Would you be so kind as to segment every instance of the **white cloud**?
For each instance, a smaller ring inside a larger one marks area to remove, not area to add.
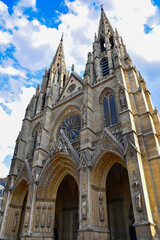
[[[4,169],[0,171],[0,177],[4,177],[8,174],[9,168],[5,167],[7,166],[2,163],[7,155],[13,155],[13,152],[15,144],[16,139],[21,128],[22,122],[25,112],[25,110],[32,96],[35,92],[35,90],[32,86],[31,88],[22,88],[22,91],[18,100],[14,102],[5,103],[6,106],[12,111],[10,115],[7,114],[4,109],[0,106],[0,117],[1,115],[0,122],[1,128],[0,149],[0,169]],[[2,99],[0,99],[0,103],[1,102],[5,101]]]
[[[26,8],[30,7],[34,9],[35,11],[36,7],[36,0],[26,0],[28,1],[24,0],[20,0],[17,5],[19,7],[26,7]]]
[[[0,31],[0,44],[9,44],[11,41],[11,34],[10,34],[7,32]]]
[[[0,65],[0,73],[6,75],[16,76],[20,76],[24,78],[26,78],[26,75],[24,71],[20,70],[17,69],[11,66],[5,67],[1,67]]]

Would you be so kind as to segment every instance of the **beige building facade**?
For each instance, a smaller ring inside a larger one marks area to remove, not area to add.
[[[66,72],[62,38],[54,58],[49,69],[45,71],[41,86],[36,88],[36,92],[27,107],[21,130],[17,139],[2,207],[0,213],[0,239],[15,240],[35,240],[39,239],[72,240],[137,240],[145,240],[160,239],[160,123],[158,111],[153,108],[150,96],[145,81],[133,65],[122,39],[119,35],[117,30],[113,29],[102,8],[101,13],[98,33],[95,37],[93,44],[93,52],[89,52],[83,79],[75,72],[73,66],[70,75]]]

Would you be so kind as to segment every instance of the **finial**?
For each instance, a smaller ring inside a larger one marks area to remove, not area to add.
[[[72,64],[71,70],[73,73],[74,69],[74,64]]]
[[[62,31],[61,41],[63,41],[63,39],[64,33]]]
[[[103,11],[103,5],[105,4],[101,4],[101,11]]]
[[[96,43],[97,39],[97,36],[95,32],[95,36],[94,40]]]

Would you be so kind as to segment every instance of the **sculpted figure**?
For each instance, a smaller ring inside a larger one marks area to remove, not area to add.
[[[120,90],[119,95],[119,99],[122,112],[126,107],[126,101],[125,94],[123,90]]]
[[[16,210],[14,218],[12,231],[15,232],[17,228],[18,220],[19,211],[17,210]]]
[[[51,213],[49,212],[47,216],[47,227],[50,228],[51,226]]]
[[[62,152],[63,150],[63,144],[61,140],[59,140],[58,143],[57,147],[59,152]]]
[[[104,221],[104,212],[103,201],[103,197],[101,193],[99,195],[99,213],[100,221]]]
[[[35,223],[35,227],[38,228],[39,226],[40,216],[40,212],[38,211],[36,215]]]
[[[46,213],[44,211],[42,214],[41,223],[41,227],[45,227],[46,215]]]
[[[27,227],[29,223],[30,216],[30,212],[28,211],[27,211],[25,225],[25,227]]]
[[[82,202],[82,219],[85,220],[87,219],[87,204],[85,200]]]
[[[134,194],[135,202],[136,207],[137,211],[141,211],[142,209],[142,203],[141,194],[139,190],[137,189]]]

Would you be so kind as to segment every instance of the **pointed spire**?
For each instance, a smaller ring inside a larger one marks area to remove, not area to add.
[[[102,4],[101,7],[101,13],[99,27],[98,34],[98,38],[101,38],[99,37],[104,36],[111,32],[112,33],[114,32],[112,27],[104,11],[103,6]]]
[[[51,86],[53,82],[55,84],[59,83],[60,88],[63,88],[66,82],[67,78],[66,68],[64,55],[63,46],[63,34],[62,34],[59,45],[57,49],[56,53],[53,59],[50,69],[50,82]]]

